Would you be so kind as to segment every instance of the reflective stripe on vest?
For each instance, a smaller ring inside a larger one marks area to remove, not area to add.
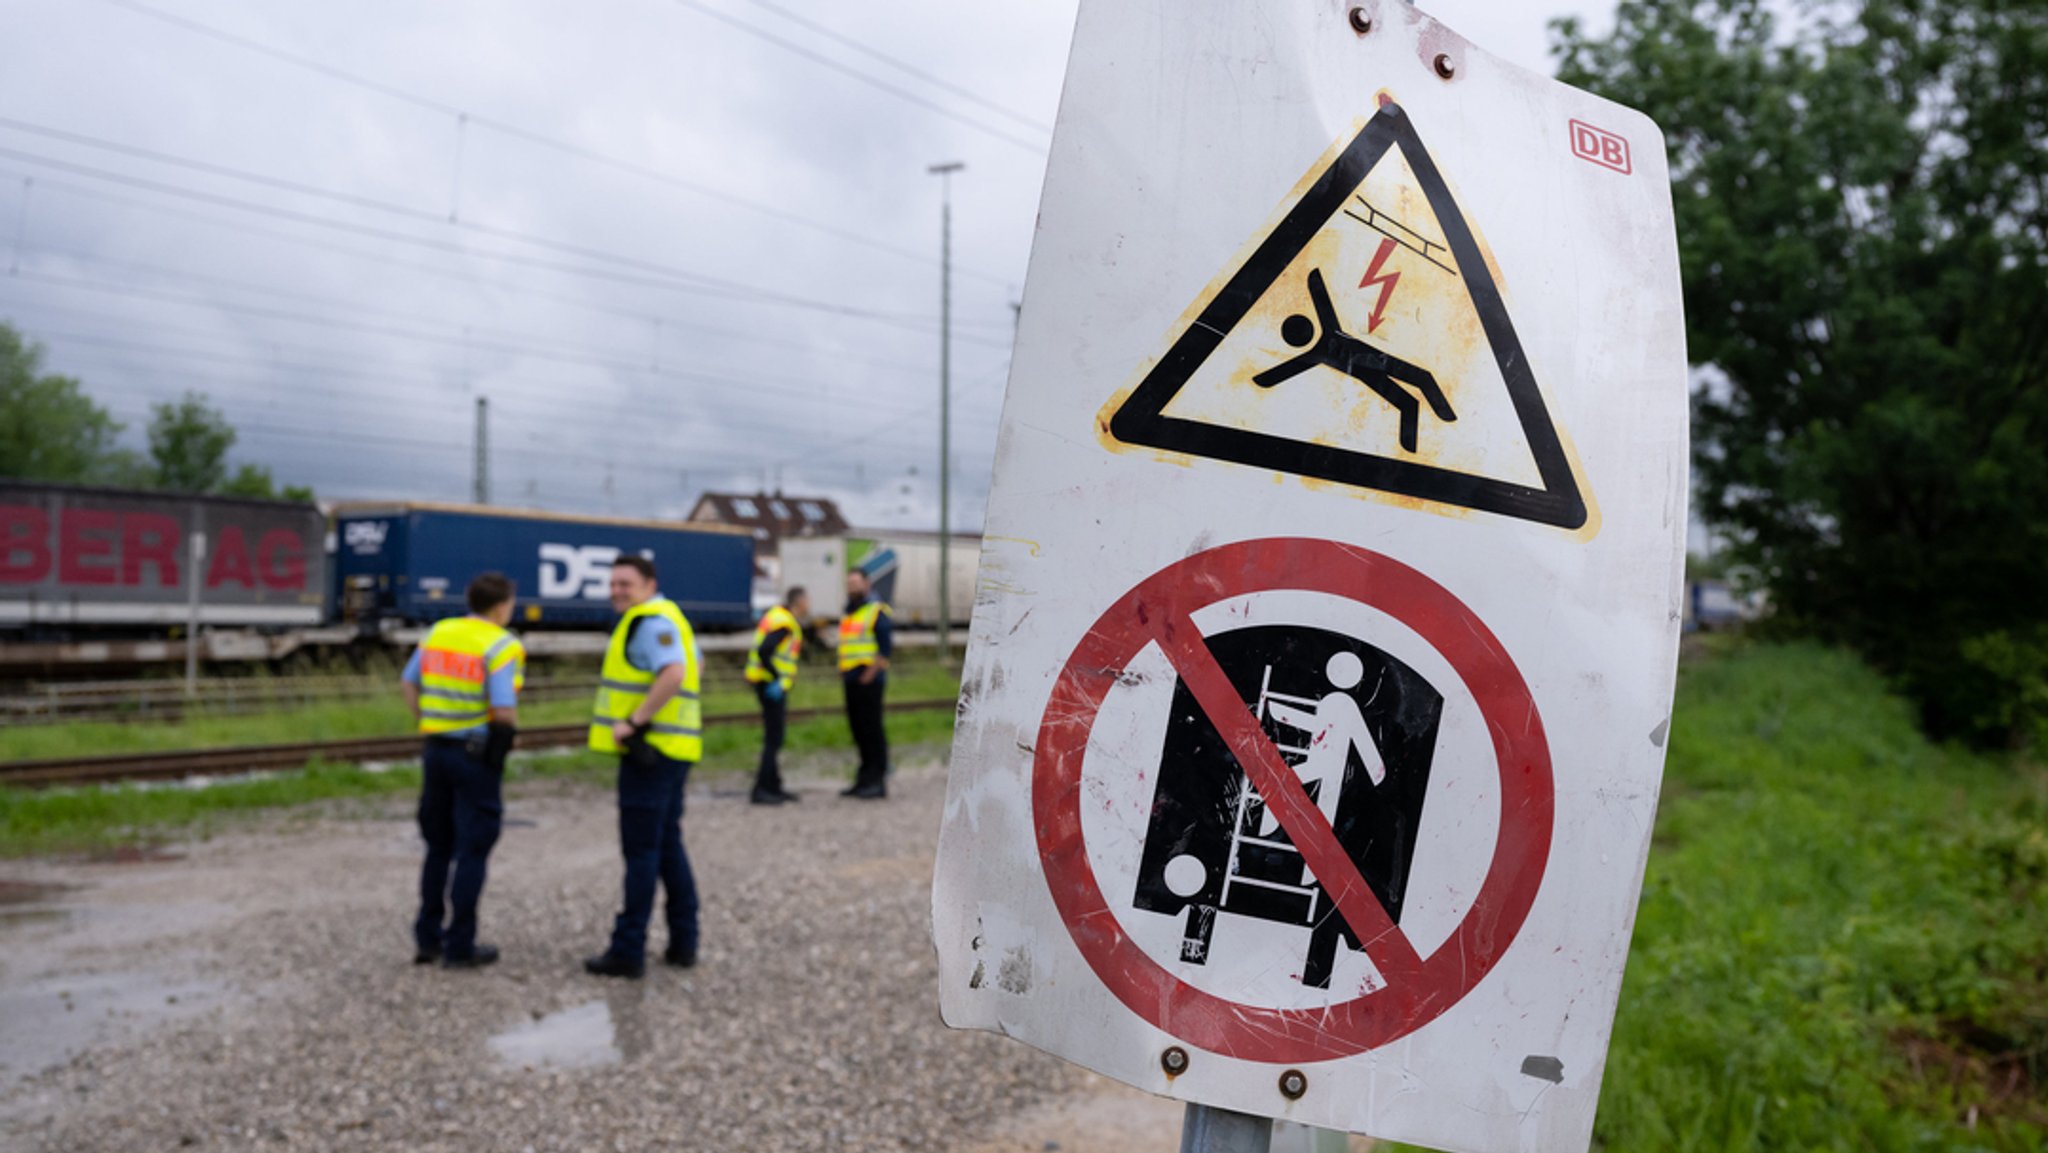
[[[839,626],[837,657],[841,672],[875,663],[881,656],[876,630],[877,621],[880,615],[888,611],[887,606],[877,601],[870,601],[843,617]]]
[[[647,741],[657,751],[671,759],[695,762],[702,757],[700,683],[700,670],[693,630],[677,606],[666,598],[656,597],[627,611],[612,634],[605,655],[588,734],[588,747],[598,752],[621,752],[611,730],[614,721],[627,720],[646,698],[657,672],[638,669],[627,660],[627,643],[636,622],[649,617],[640,628],[673,628],[683,652],[685,672],[680,690],[652,716]]]
[[[489,722],[488,678],[513,663],[515,689],[523,686],[524,650],[520,642],[504,629],[479,617],[446,619],[434,625],[420,646],[419,731],[426,734],[445,733],[483,725]]]
[[[755,631],[753,643],[749,650],[745,670],[745,678],[749,683],[763,684],[778,678],[786,690],[792,686],[798,672],[798,659],[801,649],[801,626],[785,606],[776,605],[767,610]],[[779,630],[786,630],[787,634],[771,654],[773,674],[761,663],[759,651],[766,638]]]

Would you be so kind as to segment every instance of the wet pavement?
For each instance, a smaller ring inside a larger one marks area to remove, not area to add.
[[[545,1068],[586,1068],[640,1060],[651,1048],[643,985],[626,984],[598,999],[521,1022],[489,1038],[488,1045],[503,1067],[527,1071]]]
[[[197,1016],[226,1002],[230,989],[221,981],[192,979],[176,980],[148,971],[85,973],[46,977],[0,988],[0,1082],[7,1082],[57,1066],[89,1048],[111,1044],[166,1022]]]
[[[765,811],[729,785],[691,792],[685,831],[705,900],[702,963],[687,972],[652,965],[644,982],[605,981],[582,973],[579,959],[602,948],[619,889],[615,808],[608,788],[559,781],[514,787],[482,912],[482,939],[505,950],[500,964],[468,974],[412,965],[408,931],[420,852],[408,798],[381,798],[255,819],[222,836],[102,860],[0,862],[0,1149],[25,1153],[109,1153],[170,1148],[368,1150],[961,1150],[976,1153],[1143,1153],[1177,1148],[1180,1107],[1121,1088],[1001,1037],[949,1031],[937,1020],[928,890],[944,775],[930,760],[897,776],[883,805],[838,800],[838,782],[797,777],[807,802]]]

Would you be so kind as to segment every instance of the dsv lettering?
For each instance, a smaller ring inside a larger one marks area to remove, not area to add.
[[[602,600],[607,598],[610,572],[620,550],[613,546],[596,545],[580,546],[558,543],[544,543],[539,546],[538,590],[540,597],[547,599],[577,598]]]

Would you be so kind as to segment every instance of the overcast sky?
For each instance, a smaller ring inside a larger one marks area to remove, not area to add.
[[[831,494],[860,526],[932,527],[936,522],[940,182],[926,167],[955,160],[953,418],[955,526],[979,526],[1050,130],[1055,117],[1076,0],[999,5],[928,0],[592,0],[576,5],[540,0],[0,0],[0,252],[0,311],[125,422],[137,448],[150,403],[198,389],[223,408],[242,432],[233,456],[332,498],[469,499],[476,398],[489,398],[491,495],[495,503],[639,516],[681,516],[706,488]],[[1441,0],[1423,6],[1485,48],[1547,73],[1547,21],[1570,11],[1604,24],[1613,0]]]

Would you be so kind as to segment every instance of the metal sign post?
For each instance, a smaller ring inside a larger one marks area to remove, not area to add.
[[[1236,1112],[1221,1108],[1191,1103],[1186,1107],[1180,1153],[1269,1153],[1274,1123],[1269,1118]]]
[[[196,696],[201,622],[201,605],[203,577],[203,563],[207,549],[206,533],[194,530],[189,539],[187,579],[187,611],[185,657],[185,692],[188,697]]]

